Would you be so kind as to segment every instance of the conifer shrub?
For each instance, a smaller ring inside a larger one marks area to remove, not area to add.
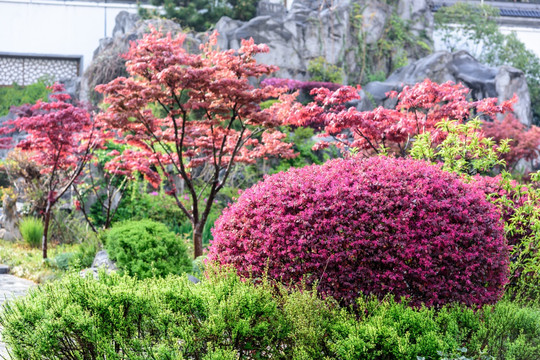
[[[445,306],[440,309],[409,307],[405,302],[399,303],[390,298],[383,301],[370,297],[359,297],[356,309],[339,307],[332,299],[321,299],[314,290],[291,291],[264,281],[260,284],[244,281],[232,272],[212,270],[197,284],[191,283],[186,276],[173,276],[140,280],[116,274],[100,273],[98,280],[90,276],[83,278],[76,273],[70,274],[57,281],[49,282],[31,290],[28,295],[8,302],[0,314],[2,337],[13,360],[40,359],[63,360],[98,359],[220,359],[326,359],[355,360],[360,359],[387,360],[434,359],[498,359],[530,360],[540,358],[540,309],[502,301],[493,306],[487,305],[480,309],[470,309],[460,305]]]
[[[154,276],[160,277],[170,274],[179,274],[192,270],[192,265],[187,251],[187,247],[183,240],[170,230],[163,224],[150,220],[140,220],[138,221],[127,221],[113,226],[105,235],[105,246],[111,259],[116,262],[119,268],[128,274],[142,279]]]
[[[495,302],[501,296],[508,273],[508,247],[504,238],[503,227],[497,208],[486,200],[483,192],[463,182],[455,175],[421,161],[383,157],[365,159],[355,158],[337,160],[273,175],[243,193],[235,204],[226,209],[214,228],[214,239],[209,252],[209,259],[232,265],[244,276],[261,276],[265,274],[286,284],[296,284],[304,280],[308,285],[316,285],[322,295],[331,296],[349,305],[362,293],[375,295],[380,298],[393,293],[397,298],[406,297],[412,305],[438,306],[454,302],[472,306]]]

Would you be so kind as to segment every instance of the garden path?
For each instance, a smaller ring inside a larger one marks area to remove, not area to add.
[[[28,280],[22,279],[12,275],[6,274],[0,274],[0,310],[6,301],[15,297],[22,296],[26,293],[29,288],[35,285],[34,283]],[[8,359],[8,354],[4,344],[1,340],[1,335],[0,338],[0,359]]]

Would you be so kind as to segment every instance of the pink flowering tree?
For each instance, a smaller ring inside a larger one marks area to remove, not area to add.
[[[26,138],[15,145],[19,150],[30,155],[30,159],[40,166],[42,174],[46,176],[45,184],[47,197],[46,207],[43,215],[44,225],[44,231],[42,241],[42,248],[43,258],[47,259],[47,251],[48,235],[52,209],[58,201],[78,179],[83,169],[92,157],[92,151],[100,145],[100,137],[89,112],[68,102],[71,97],[63,92],[63,85],[55,84],[51,88],[54,93],[49,97],[54,101],[46,102],[40,100],[34,105],[27,109],[28,116],[24,116],[5,122],[0,131],[3,135],[15,132],[24,132],[28,134]],[[9,148],[14,146],[10,137],[3,137],[0,145],[4,148]]]
[[[272,156],[293,157],[291,145],[282,141],[286,135],[275,129],[284,123],[284,114],[275,108],[261,109],[260,103],[268,99],[281,97],[288,89],[271,86],[255,89],[248,80],[272,73],[277,67],[258,64],[253,57],[259,53],[268,51],[267,45],[256,45],[252,39],[244,41],[238,50],[221,51],[216,48],[217,34],[210,36],[209,41],[201,46],[201,54],[190,54],[182,47],[186,34],[173,37],[154,30],[132,45],[126,56],[129,78],[120,77],[95,89],[105,95],[105,102],[110,107],[98,118],[103,127],[114,134],[120,143],[130,145],[121,153],[116,153],[107,166],[113,172],[130,176],[137,172],[142,174],[154,187],[165,181],[169,194],[174,197],[178,206],[190,220],[193,228],[194,257],[203,255],[202,232],[217,195],[224,185],[236,163],[254,163],[257,159]],[[181,195],[185,192],[189,195],[187,200]]]

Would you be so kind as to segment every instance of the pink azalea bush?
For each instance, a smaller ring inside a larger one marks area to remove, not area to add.
[[[234,265],[242,276],[261,276],[267,272],[269,277],[293,285],[304,281],[309,285],[316,284],[322,296],[332,296],[347,304],[352,304],[361,292],[382,297],[388,294],[409,298],[412,305],[436,306],[456,302],[472,306],[495,302],[501,295],[508,276],[508,247],[504,239],[502,222],[496,207],[488,202],[481,190],[461,181],[454,175],[421,161],[380,157],[366,159],[354,158],[337,160],[273,175],[243,193],[235,204],[226,209],[213,230],[214,240],[209,251],[209,260]]]

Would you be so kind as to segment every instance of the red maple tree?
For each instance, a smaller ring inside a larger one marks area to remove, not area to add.
[[[538,159],[540,155],[540,128],[534,125],[529,128],[518,120],[513,114],[507,114],[502,121],[496,120],[492,122],[484,122],[482,128],[485,135],[494,139],[497,143],[504,139],[511,139],[509,152],[502,156],[506,160],[507,166],[513,170],[521,159],[530,162],[533,168],[538,165]]]
[[[313,89],[311,93],[315,101],[303,107],[290,101],[281,103],[282,110],[291,114],[290,123],[301,126],[313,126],[322,130],[321,137],[332,137],[333,141],[322,141],[316,144],[316,148],[322,148],[332,143],[343,148],[355,148],[368,154],[379,153],[383,149],[404,157],[415,135],[430,131],[435,143],[443,139],[444,135],[435,125],[444,120],[455,120],[462,122],[479,115],[495,119],[496,114],[511,111],[516,98],[497,104],[497,98],[488,98],[473,102],[467,99],[468,89],[461,84],[455,84],[451,82],[439,84],[426,79],[412,86],[405,86],[399,94],[394,91],[387,93],[389,97],[397,98],[397,103],[394,109],[379,107],[370,111],[360,111],[346,103],[359,98],[358,88],[347,86],[334,91],[324,88]]]
[[[258,158],[276,155],[287,157],[294,156],[291,145],[281,141],[286,135],[275,129],[285,121],[276,108],[261,109],[260,103],[267,99],[280,97],[287,90],[271,86],[256,88],[248,81],[274,72],[277,67],[258,64],[254,58],[256,54],[269,51],[267,45],[256,45],[253,40],[243,40],[239,50],[220,51],[217,47],[217,34],[210,35],[208,42],[201,45],[201,54],[189,54],[182,46],[186,37],[183,33],[173,37],[153,30],[132,46],[125,56],[127,60],[126,67],[130,76],[118,78],[107,84],[95,88],[106,96],[104,102],[110,105],[105,112],[99,116],[100,126],[115,134],[119,142],[131,145],[128,149],[116,155],[108,165],[110,171],[129,176],[139,171],[154,187],[165,180],[169,194],[174,197],[178,206],[191,222],[193,229],[194,257],[203,255],[202,232],[217,194],[224,186],[235,163],[254,163]],[[182,187],[185,187],[189,200],[184,200]]]
[[[30,155],[30,159],[40,167],[42,174],[46,176],[45,184],[47,197],[46,206],[43,214],[44,230],[42,241],[42,247],[43,259],[47,258],[48,233],[52,208],[80,176],[83,169],[92,156],[92,152],[100,143],[100,138],[94,124],[93,118],[87,110],[69,103],[70,95],[63,93],[64,87],[58,83],[50,87],[54,93],[49,98],[55,101],[45,102],[40,100],[31,107],[26,108],[26,115],[5,122],[0,130],[0,134],[11,134],[15,132],[23,132],[29,135],[17,144],[16,148]],[[4,148],[10,148],[14,145],[11,137],[0,138],[0,146]]]

